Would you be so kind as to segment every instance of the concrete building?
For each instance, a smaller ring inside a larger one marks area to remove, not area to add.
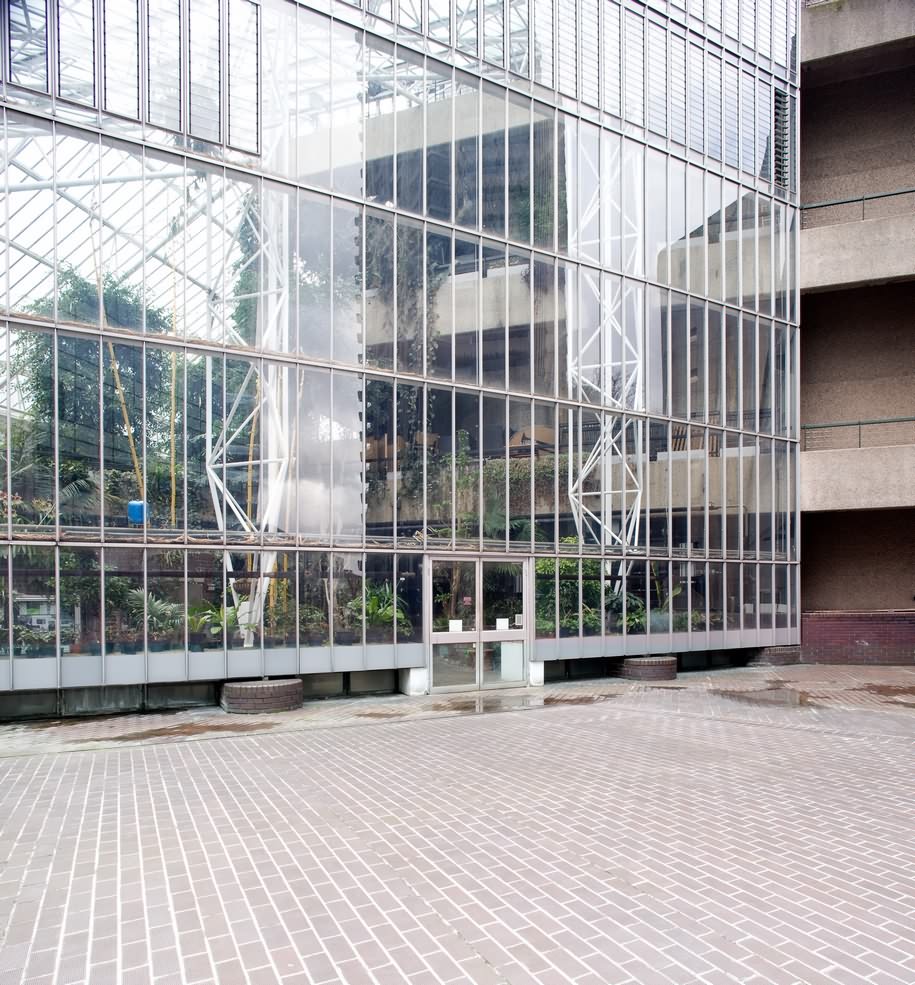
[[[809,2],[802,13],[801,234],[802,345],[801,356],[801,455],[803,659],[809,661],[915,662],[915,147],[915,4],[908,0],[844,0],[840,2]]]

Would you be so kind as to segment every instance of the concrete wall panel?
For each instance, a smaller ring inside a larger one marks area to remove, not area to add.
[[[817,610],[868,611],[912,608],[915,591],[915,509],[844,513],[823,513],[804,516],[802,524],[802,603],[804,611]]]

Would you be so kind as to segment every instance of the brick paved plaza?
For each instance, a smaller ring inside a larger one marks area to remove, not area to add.
[[[915,672],[901,668],[769,668],[681,676],[672,686],[597,682],[479,696],[388,697],[312,704],[289,715],[233,717],[216,710],[0,727],[0,979],[2,985],[241,983],[564,985],[796,983],[807,985],[910,985],[915,979],[913,942],[915,878],[912,748]]]

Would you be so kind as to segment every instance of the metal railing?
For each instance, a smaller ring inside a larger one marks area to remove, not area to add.
[[[856,197],[801,204],[801,222],[802,228],[837,224],[906,213],[915,211],[915,187],[885,192],[871,193]],[[869,210],[868,203],[882,202],[889,199],[899,199],[899,208],[894,207],[889,211],[884,208],[880,209],[872,204]]]
[[[894,418],[801,425],[801,451],[809,451],[906,445],[915,443],[915,417]]]

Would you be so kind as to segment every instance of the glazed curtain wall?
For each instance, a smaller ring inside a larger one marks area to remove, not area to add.
[[[524,554],[533,556],[539,657],[784,642],[796,635],[797,279],[791,4],[714,4],[402,5],[385,16],[337,3],[333,18],[290,3],[238,0],[191,6],[167,0],[103,6],[41,1],[11,4],[3,25],[4,236],[0,258],[0,430],[3,456],[0,662],[17,687],[373,667],[422,664],[421,554],[432,550]]]

